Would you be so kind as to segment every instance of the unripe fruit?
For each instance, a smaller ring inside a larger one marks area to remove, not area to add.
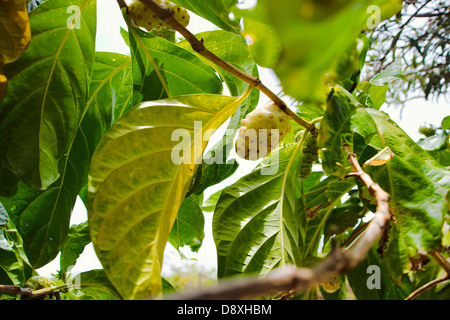
[[[436,130],[432,127],[421,126],[418,131],[422,134],[427,137],[427,138],[432,136],[436,134]]]
[[[258,107],[247,115],[245,119],[241,120],[241,125],[236,143],[236,152],[240,158],[250,160],[256,160],[266,156],[274,149],[290,130],[291,126],[289,116],[285,113],[275,104],[271,102],[263,106]]]
[[[315,130],[313,135],[309,133],[304,143],[302,151],[302,157],[300,165],[300,169],[299,178],[301,179],[305,179],[311,174],[312,168],[313,163],[318,160],[318,149],[317,142],[318,130]]]
[[[134,25],[144,28],[149,31],[156,30],[158,31],[164,28],[173,30],[173,27],[168,24],[163,20],[161,19],[152,11],[139,0],[134,0],[128,7],[128,13]],[[187,10],[167,0],[155,0],[163,6],[169,9],[173,14],[175,19],[181,24],[185,27],[189,24],[190,17]]]
[[[340,282],[340,278],[339,276],[335,276],[328,281],[324,283],[321,284],[323,290],[328,293],[333,293],[340,289],[341,285]]]

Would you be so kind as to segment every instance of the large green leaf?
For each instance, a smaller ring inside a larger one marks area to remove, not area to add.
[[[333,75],[338,70],[343,59],[347,59],[346,55],[351,48],[355,46],[355,41],[370,16],[369,5],[375,5],[379,6],[395,1],[387,0],[363,0],[341,1],[283,0],[277,1],[266,0],[257,2],[266,8],[272,24],[278,36],[282,48],[280,58],[274,69],[286,93],[301,101],[322,101],[326,98],[328,81],[333,80]],[[359,57],[355,61],[359,64]]]
[[[213,234],[217,249],[218,259],[218,277],[226,277],[238,274],[265,274],[277,266],[292,263],[300,264],[301,254],[298,249],[303,247],[303,237],[306,220],[304,209],[295,194],[295,186],[297,179],[301,144],[293,146],[276,151],[251,173],[223,191],[216,205],[213,222]]]
[[[392,281],[383,265],[381,258],[376,251],[376,248],[373,248],[362,262],[347,274],[349,283],[355,295],[358,300],[403,300],[408,296],[407,291],[394,283]]]
[[[212,1],[208,0],[173,0],[172,2],[176,3],[183,7],[208,20],[213,23],[220,28],[227,31],[231,32],[238,33],[240,29],[239,26],[239,21],[231,20],[229,14],[232,8],[237,2],[237,0],[216,0]]]
[[[107,133],[97,149],[92,161],[90,171],[88,201],[88,214],[92,240],[97,254],[110,280],[125,299],[136,299],[158,297],[161,292],[161,279],[160,274],[164,250],[169,234],[196,168],[201,161],[202,151],[206,145],[208,137],[203,137],[203,133],[216,129],[235,112],[242,99],[218,95],[196,94],[169,99],[143,103],[132,109],[116,122]]]
[[[221,80],[217,76],[212,68],[205,64],[201,59],[191,52],[169,41],[138,29],[129,24],[129,36],[131,53],[133,64],[133,81],[134,89],[133,106],[143,101],[150,101],[187,94],[196,93],[221,93],[223,88]]]
[[[409,258],[414,258],[421,252],[435,250],[440,246],[442,237],[442,228],[447,210],[445,199],[447,193],[450,188],[450,173],[421,148],[394,122],[384,113],[377,110],[366,108],[358,108],[352,118],[352,130],[365,138],[365,143],[377,151],[389,147],[395,155],[389,162],[381,166],[367,166],[365,170],[391,197],[390,204],[393,210],[395,221],[391,230],[389,240],[385,254],[386,258],[385,263],[395,279],[400,279],[403,272],[409,270]]]
[[[241,32],[242,36],[246,39],[253,57],[258,64],[259,65],[266,68],[273,68],[276,64],[279,58],[281,51],[281,44],[278,38],[278,36],[263,5],[259,4],[251,8],[247,9],[234,8],[233,12],[236,17],[242,18],[243,28]]]
[[[4,182],[15,183],[17,191],[13,195],[3,199],[4,204],[17,227],[24,241],[24,247],[30,262],[34,267],[38,268],[53,260],[60,250],[68,234],[70,216],[80,190],[87,184],[90,159],[101,138],[111,124],[113,111],[119,114],[130,104],[128,102],[120,103],[131,99],[132,89],[129,83],[131,61],[129,57],[112,53],[97,53],[88,102],[77,127],[77,133],[72,139],[65,155],[58,164],[61,175],[46,191],[36,191],[14,177]]]
[[[318,147],[322,149],[320,152],[324,172],[329,175],[334,175],[342,177],[346,174],[345,166],[345,155],[342,148],[343,136],[351,133],[351,117],[356,109],[363,106],[347,91],[337,85],[330,93],[327,102],[327,108],[325,111],[323,120],[321,123],[318,139]]]
[[[391,195],[390,204],[395,220],[390,231],[384,262],[394,279],[400,281],[403,273],[409,270],[409,259],[414,258],[421,252],[433,251],[440,246],[442,235],[441,231],[447,209],[445,198],[450,186],[450,173],[417,144],[394,122],[383,112],[370,108],[364,108],[344,89],[337,87],[330,94],[326,111],[321,125],[319,137],[319,146],[325,149],[321,152],[324,170],[329,173],[341,176],[345,173],[345,157],[342,147],[343,139],[352,144],[360,162],[363,163],[380,151],[388,146],[395,156],[389,162],[380,166],[366,166],[365,171],[371,175],[372,179]]]
[[[67,1],[61,0],[52,0],[44,3],[30,13],[32,36],[29,48],[19,59],[5,67],[5,73],[9,80],[8,94],[0,106],[0,144],[2,163],[18,175],[30,186],[37,189],[45,189],[58,179],[60,175],[58,164],[77,132],[77,126],[85,109],[88,96],[88,89],[94,61],[96,22],[96,0],[75,0],[70,4],[78,6],[81,15],[79,18],[80,28],[68,28]]]

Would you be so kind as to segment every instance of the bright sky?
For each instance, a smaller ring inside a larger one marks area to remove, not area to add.
[[[416,141],[421,137],[417,130],[420,125],[429,124],[439,126],[443,117],[450,114],[450,101],[446,101],[442,98],[438,103],[429,102],[419,99],[408,102],[402,114],[400,108],[392,108],[383,107],[382,110],[388,113],[394,121],[398,123],[411,138]],[[98,20],[96,50],[116,52],[128,55],[129,50],[120,34],[120,27],[127,29],[116,0],[101,0],[97,2],[98,8]],[[205,213],[205,240],[198,254],[191,253],[189,249],[182,251],[189,257],[196,260],[189,261],[209,270],[216,267],[216,253],[211,231],[211,223],[212,213]],[[91,243],[86,248],[72,271],[72,274],[102,267],[96,256]],[[234,182],[243,174],[247,173],[258,163],[243,161],[236,174],[220,184],[205,191],[205,199],[214,192]],[[217,29],[214,25],[192,14],[188,29],[194,33]],[[279,82],[271,70],[260,68],[260,77],[263,83],[275,92],[280,92]],[[188,262],[182,261],[175,249],[168,245],[166,250],[167,254],[165,259],[163,272],[170,272],[170,266]],[[70,224],[77,224],[87,220],[86,211],[82,202],[78,200]],[[38,270],[39,274],[46,276],[56,272],[59,268],[59,255],[53,262]],[[265,96],[261,95],[260,104],[265,103],[269,100]]]

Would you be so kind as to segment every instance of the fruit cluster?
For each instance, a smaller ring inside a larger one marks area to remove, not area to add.
[[[241,120],[241,125],[235,147],[237,155],[243,159],[254,160],[267,156],[279,143],[284,138],[291,128],[289,116],[285,113],[275,104],[271,102],[263,106],[258,107],[247,115],[245,119]]]
[[[173,27],[160,18],[139,0],[134,0],[128,7],[128,14],[132,21],[135,26],[144,28],[149,31],[155,30],[159,31],[163,28],[173,30]],[[186,9],[182,7],[167,0],[157,0],[155,1],[167,8],[173,13],[174,17],[179,23],[185,27],[189,24],[190,17]]]

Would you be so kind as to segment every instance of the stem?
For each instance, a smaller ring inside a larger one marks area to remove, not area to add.
[[[309,122],[299,116],[287,106],[285,102],[263,84],[259,78],[250,75],[243,72],[231,64],[212,53],[205,47],[203,41],[200,40],[176,20],[172,12],[153,0],[139,0],[155,13],[158,17],[166,22],[182,35],[190,44],[193,50],[233,75],[250,85],[250,86],[259,90],[263,93],[279,107],[283,111],[291,117],[295,121],[313,133],[314,126]]]
[[[450,263],[444,258],[440,252],[436,251],[430,251],[429,253],[444,270],[449,277],[450,275]]]
[[[404,300],[411,300],[418,296],[420,294],[434,286],[440,283],[445,281],[450,280],[450,275],[447,274],[447,275],[429,282],[415,291]]]

